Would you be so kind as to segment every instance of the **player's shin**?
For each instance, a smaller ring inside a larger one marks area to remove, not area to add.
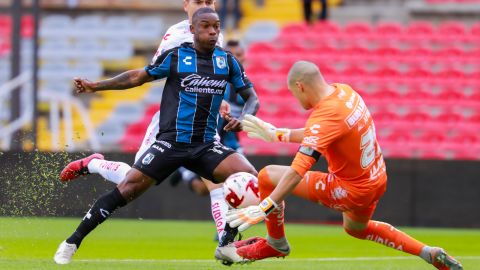
[[[218,233],[219,245],[224,244],[221,243],[225,233],[226,219],[226,214],[229,208],[227,203],[224,198],[223,192],[223,188],[219,187],[210,191],[211,205],[212,216],[216,225],[217,233]]]
[[[422,250],[426,245],[408,235],[389,224],[382,222],[370,220],[364,230],[352,230],[345,227],[345,231],[352,236],[361,239],[369,240],[386,246],[394,249],[408,253],[413,255],[420,256]]]
[[[66,241],[69,244],[75,244],[78,248],[85,237],[100,224],[104,221],[118,208],[123,206],[127,204],[127,201],[123,197],[117,187],[114,190],[105,194],[98,199],[83,218],[80,224],[75,231]]]
[[[125,179],[126,173],[132,168],[128,164],[121,162],[112,161],[96,159],[93,159],[88,165],[88,171],[91,173],[97,173],[107,180],[116,184],[118,184]]]
[[[284,222],[284,212],[285,204],[283,201],[280,205],[269,214],[267,215],[265,220],[267,228],[269,238],[279,240],[285,239]],[[267,169],[263,168],[258,174],[259,190],[261,200],[263,200],[271,194],[275,187],[269,176]]]

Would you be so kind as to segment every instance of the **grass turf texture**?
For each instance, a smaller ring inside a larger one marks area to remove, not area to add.
[[[422,260],[368,241],[362,241],[352,238],[345,234],[340,226],[330,226],[287,224],[287,232],[292,249],[291,255],[286,259],[274,259],[229,267],[224,266],[214,260],[212,256],[217,243],[213,241],[214,225],[210,222],[126,220],[112,218],[100,226],[84,240],[72,263],[66,266],[55,265],[52,258],[58,246],[76,227],[80,219],[50,218],[0,218],[0,269],[187,269],[353,269],[357,270],[388,269],[435,269]],[[460,258],[466,270],[480,269],[480,230],[441,229],[403,228],[406,232],[426,243],[443,247],[454,256]],[[245,233],[245,237],[256,235],[265,236],[265,226],[261,224],[250,229]]]

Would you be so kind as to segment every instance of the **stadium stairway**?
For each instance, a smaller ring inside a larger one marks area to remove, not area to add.
[[[48,15],[42,18],[40,28],[40,36],[41,44],[39,52],[40,58],[40,96],[46,97],[40,105],[40,111],[38,145],[41,150],[53,150],[49,116],[50,105],[48,96],[57,95],[68,97],[72,95],[72,84],[71,79],[76,76],[87,78],[93,81],[112,76],[129,69],[134,69],[144,66],[149,60],[142,56],[134,55],[134,49],[148,49],[154,51],[158,44],[158,39],[164,31],[164,26],[161,19],[157,16],[120,16],[110,15],[104,16],[96,14],[73,17],[69,15]],[[135,122],[143,116],[145,108],[151,103],[159,103],[158,89],[154,86],[146,85],[127,91],[112,91],[100,92],[93,95],[82,95],[78,97],[87,108],[95,133],[103,150],[113,150],[118,149],[118,143],[125,131],[126,126],[131,122]],[[89,138],[78,111],[72,110],[73,139],[76,146],[87,148]],[[67,150],[65,134],[65,129],[68,125],[62,120],[59,124],[60,131],[58,146],[58,150]],[[154,52],[150,52],[147,57],[151,56]]]
[[[258,6],[255,1],[241,1],[241,6],[243,15],[241,23],[241,28],[245,30],[251,25],[261,20],[264,21],[272,21],[281,26],[294,22],[303,22],[303,10],[302,1],[280,0],[264,0],[264,6]],[[333,7],[340,4],[342,0],[328,0],[329,7]],[[314,10],[319,10],[320,6],[319,1],[314,1]]]

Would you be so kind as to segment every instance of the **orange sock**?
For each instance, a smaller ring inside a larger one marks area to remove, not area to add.
[[[392,226],[392,225],[382,222],[374,221],[369,221],[366,229],[362,231],[357,231],[345,229],[347,233],[357,238],[362,239],[369,240],[413,255],[419,256],[425,244],[424,244]]]
[[[271,237],[275,239],[280,239],[285,237],[284,224],[284,210],[285,204],[283,201],[282,204],[268,215],[265,220],[267,228],[268,234]],[[270,179],[267,170],[264,168],[259,172],[258,177],[260,198],[262,200],[269,196],[273,190],[274,190],[275,186]]]

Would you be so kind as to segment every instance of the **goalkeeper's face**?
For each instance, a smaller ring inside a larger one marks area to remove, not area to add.
[[[190,22],[192,22],[192,17],[195,12],[199,9],[204,7],[208,7],[214,10],[215,10],[215,0],[184,0],[184,10],[187,14]]]

